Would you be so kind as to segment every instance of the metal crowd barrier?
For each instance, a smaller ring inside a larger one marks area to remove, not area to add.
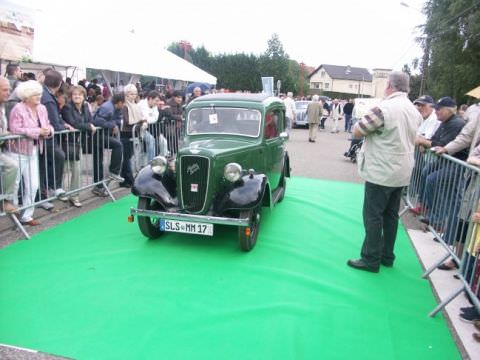
[[[24,211],[54,200],[58,198],[55,190],[63,189],[66,193],[61,197],[68,198],[77,196],[80,192],[96,187],[102,187],[110,198],[116,201],[109,188],[111,180],[108,175],[112,164],[117,164],[113,172],[120,174],[123,150],[117,134],[113,135],[108,129],[97,128],[94,135],[83,133],[77,130],[56,132],[52,138],[40,140],[36,143],[38,151],[43,147],[43,153],[34,155],[37,160],[33,162],[26,161],[26,157],[19,154],[19,150],[26,141],[33,144],[32,140],[24,136],[16,135],[0,136],[0,144],[4,143],[1,151],[15,161],[19,170],[16,188],[16,194],[6,194],[2,169],[0,178],[0,203],[5,195],[13,195],[14,202],[20,213]],[[151,124],[145,130],[137,125],[133,128],[131,140],[133,144],[132,170],[135,174],[154,157],[160,155],[171,157],[176,154],[182,141],[183,133],[183,127],[173,120],[166,120]],[[29,239],[29,234],[15,214],[7,214],[0,209],[0,216],[8,215],[25,237]]]
[[[439,156],[430,151],[422,152],[417,148],[415,154],[415,165],[410,183],[405,193],[404,200],[406,207],[402,213],[409,210],[415,213],[445,250],[445,254],[432,266],[424,272],[423,277],[427,278],[436,268],[450,257],[459,266],[458,275],[461,285],[445,299],[431,312],[429,316],[434,316],[464,290],[478,310],[480,310],[480,292],[479,287],[480,263],[479,259],[480,241],[480,226],[471,220],[473,213],[480,211],[480,169],[456,158],[444,154]]]
[[[94,135],[88,135],[77,130],[56,132],[52,138],[35,141],[24,136],[16,135],[0,136],[0,143],[3,143],[1,151],[17,164],[18,172],[15,188],[15,194],[6,194],[4,176],[0,177],[1,187],[0,198],[6,196],[12,196],[19,215],[26,210],[59,199],[56,190],[64,189],[63,199],[68,199],[87,189],[95,187],[103,188],[110,198],[116,201],[109,188],[110,181],[108,168],[110,163],[112,137],[108,134],[106,129],[98,128]],[[0,216],[8,215],[25,237],[29,239],[29,235],[16,215],[0,212]],[[22,149],[35,144],[36,151],[31,161],[29,156],[22,155]],[[120,172],[122,157],[121,148],[116,150],[115,156],[120,156],[118,170]],[[43,149],[42,154],[39,149]]]
[[[134,125],[132,132],[132,136],[131,140],[133,144],[132,171],[137,172],[150,161],[154,157],[160,155],[167,157],[174,157],[178,151],[179,146],[181,146],[184,132],[183,123],[182,126],[178,126],[176,120],[164,120],[152,124],[148,124],[147,128],[144,128],[140,125]]]

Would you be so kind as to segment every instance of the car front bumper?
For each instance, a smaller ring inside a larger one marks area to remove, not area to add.
[[[224,225],[247,227],[250,222],[248,218],[242,219],[238,218],[216,217],[218,216],[201,215],[187,214],[167,212],[148,210],[143,210],[131,207],[130,214],[134,216],[141,216],[154,218],[158,218],[170,220],[187,221],[199,223],[204,223]]]

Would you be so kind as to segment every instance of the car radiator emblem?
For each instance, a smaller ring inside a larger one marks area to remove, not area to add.
[[[188,166],[186,170],[189,175],[192,175],[201,168],[199,166],[196,162],[195,164],[193,164],[189,166]]]

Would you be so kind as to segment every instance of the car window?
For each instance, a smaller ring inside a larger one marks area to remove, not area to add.
[[[228,108],[210,107],[208,108],[195,108],[190,111],[187,116],[187,134],[191,135],[198,134],[224,134],[239,135],[253,137],[258,137],[260,130],[261,118],[261,114],[258,110],[241,108]]]
[[[281,129],[282,113],[278,111],[270,111],[266,114],[265,119],[265,123],[264,138],[267,139],[271,139],[279,136],[280,131]]]
[[[307,107],[309,102],[298,102],[294,103],[296,104],[296,110],[306,110]]]

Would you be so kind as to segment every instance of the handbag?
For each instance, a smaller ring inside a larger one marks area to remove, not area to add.
[[[78,142],[69,142],[63,141],[62,144],[62,148],[65,154],[66,158],[66,160],[71,161],[79,161],[80,159],[80,154],[81,150],[80,145]]]

